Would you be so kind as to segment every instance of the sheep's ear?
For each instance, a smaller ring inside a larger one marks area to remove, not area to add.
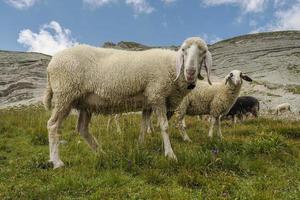
[[[245,80],[245,81],[252,82],[253,81],[249,76],[242,74],[241,73],[241,78]]]
[[[225,85],[228,83],[229,77],[226,77],[225,81]]]
[[[205,62],[204,60],[205,65],[204,65],[206,70],[208,83],[211,85],[212,85],[210,78],[210,76],[212,65],[212,57],[211,53],[207,50],[205,57]]]
[[[174,80],[177,80],[180,74],[182,68],[184,64],[184,59],[183,50],[184,49],[180,48],[177,53],[176,66],[176,79]]]
[[[229,73],[225,78],[225,85],[226,85],[231,77]]]

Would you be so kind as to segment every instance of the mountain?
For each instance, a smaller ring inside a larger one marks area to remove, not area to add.
[[[209,46],[213,56],[213,69],[212,74],[215,81],[220,80],[233,69],[239,69],[251,76],[255,81],[251,84],[245,83],[241,94],[248,94],[258,97],[262,102],[261,106],[264,110],[273,108],[278,104],[285,102],[290,102],[294,110],[300,111],[300,31],[284,31],[282,32],[271,32],[246,35],[224,40]],[[46,67],[51,57],[49,56],[37,53],[31,53],[0,51],[0,68],[1,72],[0,79],[0,108],[20,104],[26,104],[35,103],[41,100],[46,83]],[[160,46],[154,47],[148,46],[134,42],[125,42],[123,41],[116,44],[109,42],[104,43],[102,47],[131,50],[135,51],[153,48],[165,48],[177,50],[179,46]]]
[[[50,56],[38,53],[32,53],[4,51],[0,51],[0,108],[22,104],[28,104],[35,103],[41,100],[44,88],[46,87],[46,68],[51,58]]]

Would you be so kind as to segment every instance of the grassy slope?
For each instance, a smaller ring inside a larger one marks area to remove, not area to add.
[[[234,128],[228,122],[223,125],[225,139],[221,142],[217,140],[209,141],[207,137],[208,124],[204,122],[198,122],[196,118],[187,118],[188,132],[194,143],[189,144],[182,141],[171,121],[171,141],[179,161],[176,163],[166,160],[163,155],[162,142],[158,131],[152,135],[147,136],[145,145],[141,146],[137,142],[140,120],[138,115],[123,117],[121,121],[123,130],[126,134],[119,135],[113,132],[106,132],[107,117],[99,116],[93,118],[91,130],[103,145],[106,155],[95,156],[74,130],[76,117],[71,115],[63,124],[62,137],[67,143],[61,145],[61,156],[66,165],[63,169],[54,170],[47,168],[48,150],[46,124],[49,114],[40,108],[27,107],[17,110],[0,110],[0,199],[127,199],[227,199],[231,198],[244,199],[300,199],[300,193],[300,122],[292,122],[274,121],[265,119],[251,120]]]

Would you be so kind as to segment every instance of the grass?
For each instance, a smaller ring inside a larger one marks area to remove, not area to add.
[[[295,87],[288,88],[288,91],[294,94],[300,94],[300,86],[293,86]]]
[[[145,145],[139,145],[137,141],[139,132],[140,116],[136,115],[126,116],[121,119],[121,125],[124,133],[120,135],[116,133],[106,131],[107,117],[103,116],[94,117],[91,124],[91,131],[103,145],[106,154],[94,155],[75,131],[76,116],[72,115],[64,122],[61,132],[64,143],[60,145],[61,157],[67,167],[61,169],[53,170],[47,165],[48,153],[48,146],[46,122],[50,114],[39,107],[25,107],[18,109],[0,110],[0,199],[300,199],[300,157],[299,153],[300,145],[300,123],[266,119],[254,119],[233,127],[229,121],[223,123],[223,130],[224,140],[220,141],[216,137],[210,142],[207,137],[208,125],[205,121],[200,122],[195,118],[187,118],[188,133],[193,143],[183,143],[172,119],[170,123],[171,141],[178,159],[177,163],[164,158],[161,138],[158,130],[151,135],[147,135]]]

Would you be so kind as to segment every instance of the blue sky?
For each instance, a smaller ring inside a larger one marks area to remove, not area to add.
[[[300,0],[64,0],[0,0],[0,50],[33,51],[52,54],[60,50],[78,43],[85,43],[99,47],[105,41],[118,42],[122,40],[139,42],[148,45],[163,45],[180,44],[185,38],[198,35],[210,43],[240,35],[257,32],[284,30],[300,30]]]

